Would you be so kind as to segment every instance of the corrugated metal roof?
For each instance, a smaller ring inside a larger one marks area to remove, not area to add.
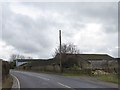
[[[113,60],[114,58],[106,54],[80,54],[80,57],[88,60]]]
[[[77,56],[85,60],[113,60],[114,58],[106,54],[66,54],[66,55],[70,56],[68,55],[73,56]]]
[[[15,59],[19,62],[23,62],[30,61],[47,61],[52,59],[53,58],[49,59]]]

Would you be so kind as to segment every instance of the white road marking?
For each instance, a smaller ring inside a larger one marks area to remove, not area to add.
[[[19,90],[20,90],[20,81],[19,80],[15,75],[11,74],[11,76],[13,76],[17,81]]]
[[[37,77],[45,80],[50,80],[50,79],[39,76]]]
[[[71,88],[71,87],[66,85],[59,82],[56,82],[59,84],[67,88]]]

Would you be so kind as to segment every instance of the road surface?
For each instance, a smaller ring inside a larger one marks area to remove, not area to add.
[[[19,87],[22,88],[67,88],[76,90],[74,89],[79,88],[117,88],[118,86],[116,84],[108,83],[96,80],[89,80],[82,78],[69,77],[58,75],[49,74],[41,73],[28,72],[18,71],[11,71],[11,74],[15,76],[18,79],[19,83]],[[115,90],[113,89],[108,89],[111,90]]]

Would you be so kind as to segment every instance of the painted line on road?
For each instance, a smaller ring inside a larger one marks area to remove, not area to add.
[[[37,77],[45,80],[50,80],[50,79],[39,76]]]
[[[19,80],[15,75],[11,74],[11,76],[13,76],[17,81],[19,90],[20,90],[20,81]]]
[[[57,82],[58,84],[63,86],[67,88],[71,88],[71,87],[66,85],[59,82]]]

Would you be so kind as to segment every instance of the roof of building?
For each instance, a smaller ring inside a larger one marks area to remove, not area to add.
[[[23,62],[32,61],[47,61],[52,59],[15,59],[19,62]]]
[[[120,58],[115,58],[116,60],[120,60]]]
[[[91,60],[113,60],[114,58],[106,54],[80,54],[80,57],[84,59]]]
[[[85,60],[113,60],[114,58],[109,55],[105,54],[65,54],[68,56],[75,57],[76,56]]]

